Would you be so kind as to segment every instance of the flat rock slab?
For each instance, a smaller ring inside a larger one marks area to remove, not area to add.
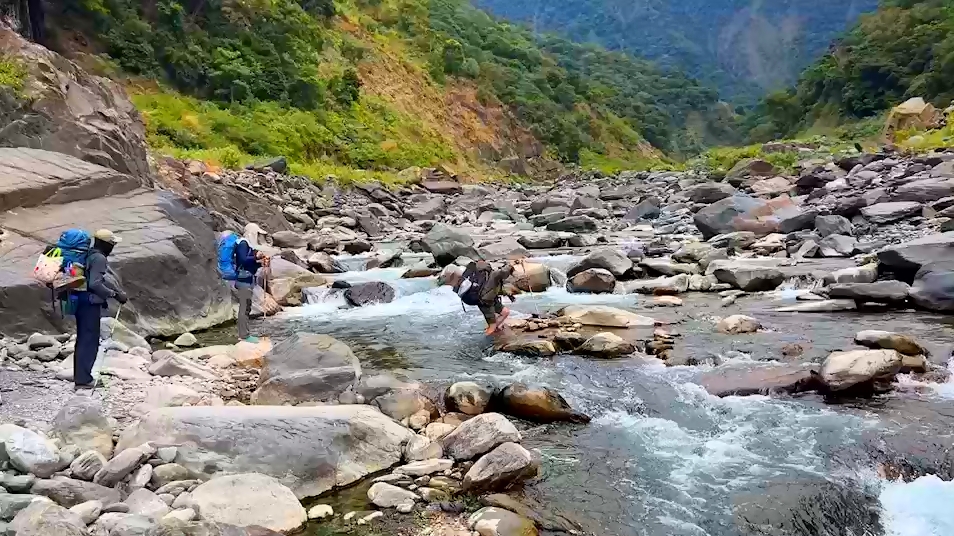
[[[721,397],[730,396],[744,396],[760,394],[769,394],[778,392],[793,393],[818,389],[817,365],[793,365],[751,366],[753,367],[729,366],[719,367],[704,374],[700,383],[710,394]]]
[[[307,407],[266,406],[165,408],[153,411],[124,433],[117,447],[118,452],[151,441],[157,447],[173,445],[178,447],[176,461],[198,477],[205,478],[220,474],[261,473],[277,478],[300,498],[316,496],[334,488],[348,485],[368,475],[400,463],[403,444],[409,440],[412,432],[371,407],[363,405]]]

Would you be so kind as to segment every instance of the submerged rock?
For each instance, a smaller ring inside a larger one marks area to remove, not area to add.
[[[702,375],[701,384],[710,394],[721,397],[730,396],[744,396],[760,394],[766,395],[779,392],[792,393],[814,390],[821,386],[817,373],[817,367],[813,365],[792,364],[791,365],[753,366],[746,367],[736,366],[720,366]]]
[[[625,310],[607,306],[596,306],[575,305],[566,307],[561,310],[561,316],[587,326],[595,326],[621,328],[636,327],[651,327],[655,325],[654,319],[633,313]]]
[[[761,328],[761,324],[757,319],[743,315],[733,315],[720,320],[716,327],[717,331],[727,334],[734,334],[753,333],[757,331]]]
[[[509,415],[534,422],[547,423],[561,421],[581,423],[586,423],[591,420],[588,416],[574,410],[569,404],[556,390],[544,387],[530,387],[522,383],[513,383],[500,390],[494,397],[492,407],[496,410]]]

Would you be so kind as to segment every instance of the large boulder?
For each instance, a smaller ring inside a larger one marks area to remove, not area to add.
[[[954,311],[954,263],[946,262],[925,264],[916,274],[914,283],[909,292],[910,297],[919,307],[929,310],[943,312]]]
[[[23,38],[7,26],[0,28],[0,55],[16,59],[27,71],[25,98],[17,98],[11,93],[0,96],[16,101],[20,105],[4,106],[3,128],[0,132],[0,146],[27,147],[62,153],[133,176],[145,178],[150,176],[144,125],[141,116],[120,85],[108,79],[88,74],[76,64],[44,47]]]
[[[918,180],[899,186],[891,197],[892,201],[903,201],[925,203],[929,203],[947,197],[954,196],[954,179],[946,178],[927,178],[929,179]]]
[[[760,236],[779,231],[779,221],[799,214],[800,210],[786,197],[779,198],[768,202],[758,199],[742,195],[733,195],[710,205],[697,212],[693,219],[697,228],[706,240],[715,236],[736,231],[751,231]]]
[[[550,231],[559,231],[579,233],[585,233],[594,232],[599,228],[595,219],[585,215],[569,216],[546,225],[546,229]]]
[[[576,352],[589,355],[600,358],[613,358],[634,353],[636,349],[634,344],[611,332],[602,332],[589,337],[579,346],[575,350]]]
[[[506,280],[520,290],[527,292],[544,292],[550,287],[551,279],[551,275],[549,267],[541,263],[523,262],[514,267],[514,273]]]
[[[560,234],[556,232],[531,232],[523,234],[517,238],[517,242],[524,247],[528,249],[549,249],[558,248],[563,244],[564,240]]]
[[[771,177],[777,175],[777,170],[774,165],[764,160],[751,158],[746,158],[737,162],[726,174],[725,181],[735,186],[739,186],[745,183],[746,179],[766,177]]]
[[[330,336],[299,332],[278,344],[264,357],[264,364],[259,379],[259,388],[252,394],[252,402],[259,405],[297,404],[307,402],[323,402],[333,399],[353,385],[361,376],[360,362],[348,346]]]
[[[730,396],[767,395],[775,393],[794,393],[818,389],[817,367],[813,365],[795,364],[778,364],[766,366],[721,366],[703,374],[701,384],[710,394],[721,397]]]
[[[431,220],[435,220],[446,211],[446,203],[442,197],[434,197],[423,201],[416,204],[404,212],[405,216],[412,221]]]
[[[488,452],[504,442],[519,442],[521,438],[520,434],[511,422],[501,414],[495,413],[486,413],[470,419],[461,424],[452,432],[443,438],[442,442],[445,455],[459,461],[469,460]]]
[[[66,507],[70,507],[90,501],[95,500],[107,505],[119,502],[120,494],[118,490],[90,482],[62,477],[55,477],[51,479],[39,479],[33,484],[30,493],[47,497],[59,504]]]
[[[404,505],[409,505],[413,507],[414,503],[422,498],[413,492],[412,492],[384,482],[377,482],[368,489],[367,496],[372,503],[380,508],[395,508]]]
[[[509,259],[522,259],[529,256],[529,251],[515,239],[509,237],[505,239],[479,248],[479,253],[484,260],[491,261],[495,261]]]
[[[571,278],[575,275],[589,269],[597,268],[606,270],[616,277],[620,277],[633,268],[633,262],[621,250],[612,248],[602,248],[586,256],[582,260],[567,271],[567,276]]]
[[[277,478],[300,498],[317,496],[336,487],[346,486],[366,476],[390,467],[400,462],[404,445],[413,433],[369,405],[341,406],[300,407],[270,406],[164,408],[151,412],[123,434],[117,446],[119,452],[151,440],[155,446],[176,445],[177,449],[176,463],[185,467],[198,477],[207,478],[218,475],[257,472]]]
[[[845,217],[837,215],[823,215],[815,217],[815,229],[821,237],[826,237],[835,234],[850,236],[853,231],[853,227],[850,221]]]
[[[434,225],[423,240],[423,244],[426,250],[433,255],[436,262],[441,266],[446,266],[452,264],[460,257],[466,257],[476,261],[480,256],[474,248],[474,241],[472,237],[463,231],[439,223]]]
[[[861,301],[897,303],[907,301],[910,288],[905,282],[891,280],[868,283],[845,283],[832,285],[829,290],[829,296],[833,298],[850,299]]]
[[[0,227],[10,231],[0,246],[0,323],[7,335],[63,331],[60,315],[50,310],[49,290],[34,281],[31,275],[37,257],[49,243],[55,243],[63,230],[80,227],[90,232],[103,228],[115,230],[122,240],[110,257],[110,268],[131,300],[123,310],[125,321],[138,332],[147,335],[174,335],[219,324],[233,318],[233,304],[229,289],[217,271],[214,231],[206,222],[208,213],[167,192],[143,187],[139,179],[62,154],[23,148],[0,148]]]
[[[290,277],[278,278],[274,278],[269,281],[269,291],[274,298],[280,305],[287,306],[292,306],[299,305],[303,302],[302,295],[302,290],[306,288],[319,287],[327,284],[326,279],[320,275],[302,269],[301,272]]]
[[[785,277],[781,271],[768,267],[762,267],[744,264],[720,263],[713,273],[718,280],[731,285],[747,292],[754,292],[772,290],[776,288],[784,281]]]
[[[696,277],[685,274],[681,274],[670,277],[661,277],[654,279],[645,279],[626,282],[622,285],[627,293],[651,294],[662,295],[671,295],[684,293],[689,290],[691,277]]]
[[[684,195],[691,201],[695,203],[708,204],[714,203],[731,196],[737,193],[736,189],[730,184],[726,183],[721,183],[709,182],[692,186],[684,191]]]
[[[307,520],[307,514],[295,494],[278,480],[266,474],[246,473],[242,474],[215,477],[199,486],[191,492],[191,498],[204,520],[235,525],[240,527],[257,526],[283,533],[292,533],[301,528]]]
[[[575,410],[568,403],[556,390],[544,387],[531,387],[521,383],[513,383],[500,390],[493,398],[492,408],[496,411],[519,418],[535,422],[546,423],[565,421],[577,423],[586,423],[590,421],[590,417]]]
[[[379,281],[373,281],[371,282],[357,283],[345,290],[344,295],[347,302],[354,306],[359,307],[376,304],[389,303],[393,301],[395,297],[395,289],[386,283]]]
[[[592,293],[596,294],[605,293],[612,293],[616,286],[616,280],[612,273],[607,270],[598,268],[593,268],[578,273],[571,277],[567,283],[567,291],[574,293]]]
[[[61,506],[46,500],[39,500],[33,502],[17,514],[10,525],[13,534],[20,536],[87,536],[86,524],[79,515]]]
[[[59,411],[54,419],[52,434],[66,445],[75,445],[83,451],[90,450],[96,450],[108,459],[112,455],[113,445],[113,428],[109,420],[105,415],[100,400],[83,396],[77,396],[67,402]]]
[[[954,232],[947,232],[939,234],[934,234],[886,248],[878,253],[878,260],[886,269],[901,274],[910,282],[923,266],[933,263],[954,263]]]
[[[902,355],[894,350],[857,350],[844,352],[835,352],[829,355],[824,362],[821,369],[821,379],[830,392],[844,391],[878,381],[892,379],[900,370],[902,366]]]
[[[55,444],[43,436],[31,430],[11,424],[2,424],[0,428],[0,443],[3,447],[0,456],[5,455],[13,467],[24,473],[30,473],[42,478],[48,478],[69,464],[69,460],[63,460]]]
[[[478,493],[507,490],[536,476],[539,470],[539,460],[528,451],[517,443],[508,442],[502,444],[478,460],[468,471],[463,479],[462,488],[465,492]]]
[[[651,327],[656,324],[654,319],[614,307],[594,305],[590,306],[582,305],[573,305],[563,308],[560,315],[587,326],[594,326],[618,328],[639,327]]]

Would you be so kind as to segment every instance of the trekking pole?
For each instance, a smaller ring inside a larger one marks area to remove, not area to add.
[[[110,339],[111,339],[116,328],[116,326],[119,321],[119,317],[121,313],[123,306],[123,304],[119,304],[117,311],[117,312],[114,318],[114,322],[111,324],[110,331]]]

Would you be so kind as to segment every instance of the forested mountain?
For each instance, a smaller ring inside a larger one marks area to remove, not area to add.
[[[910,97],[922,96],[941,108],[948,106],[954,98],[954,0],[885,0],[877,12],[863,16],[856,27],[834,45],[828,53],[803,73],[795,88],[769,96],[750,118],[755,138],[766,139],[791,134],[811,126],[816,122],[858,119],[876,115]]]
[[[794,82],[801,71],[827,49],[831,40],[851,26],[859,14],[875,8],[878,0],[488,0],[472,0],[478,5],[500,16],[525,23],[538,31],[554,31],[580,42],[595,42],[614,50],[624,50],[687,71],[690,75],[718,88],[723,97],[741,103],[753,103],[768,91],[784,87]]]
[[[538,157],[602,167],[638,167],[659,161],[663,154],[683,155],[731,135],[732,116],[719,105],[716,92],[677,72],[622,54],[552,36],[539,36],[522,27],[500,22],[463,0],[48,0],[42,43],[126,84],[145,118],[151,144],[166,153],[215,159],[234,166],[260,156],[285,154],[296,170],[314,175],[347,173],[353,169],[392,172],[408,167],[452,163],[479,171],[482,165]]]

